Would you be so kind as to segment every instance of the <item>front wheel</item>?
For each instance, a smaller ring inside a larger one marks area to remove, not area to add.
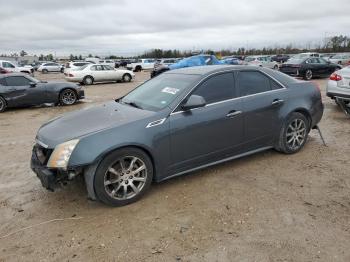
[[[279,66],[278,65],[274,65],[273,69],[276,70],[280,69],[279,68]]]
[[[4,98],[0,96],[0,113],[4,112],[6,110],[7,106],[6,102]]]
[[[123,82],[130,82],[132,78],[130,74],[124,74],[122,80],[123,78]]]
[[[59,101],[61,105],[73,105],[77,100],[77,95],[75,91],[71,89],[63,89],[65,90],[61,91],[59,98]]]
[[[153,176],[153,167],[152,162],[146,153],[141,150],[134,148],[125,148],[113,152],[103,159],[97,169],[94,180],[94,186],[96,194],[99,200],[104,203],[111,206],[123,206],[134,202],[141,198],[150,186]]]
[[[292,154],[297,152],[301,150],[304,146],[307,140],[307,138],[310,128],[308,119],[302,114],[297,112],[293,112],[287,119],[283,125],[281,129],[278,144],[276,147],[277,150],[287,154]]]

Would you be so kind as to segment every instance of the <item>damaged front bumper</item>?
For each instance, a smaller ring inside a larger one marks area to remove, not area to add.
[[[59,184],[63,184],[68,181],[73,179],[77,175],[82,173],[82,168],[77,168],[65,170],[61,169],[49,169],[46,165],[51,154],[52,150],[44,148],[38,144],[33,147],[31,161],[31,168],[40,180],[43,187],[50,191],[54,191],[58,186]]]

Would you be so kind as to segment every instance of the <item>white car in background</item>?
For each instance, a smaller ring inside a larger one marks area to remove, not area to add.
[[[155,59],[139,59],[134,63],[127,64],[127,69],[132,71],[139,72],[143,70],[152,70],[154,67],[155,61],[156,63]]]
[[[111,67],[115,68],[115,62],[112,60],[100,60],[98,64],[111,66]]]
[[[329,61],[332,63],[338,64],[346,66],[346,65],[350,65],[350,54],[346,53],[347,54],[337,54],[330,58]]]
[[[77,61],[75,62],[70,62],[65,65],[64,74],[66,75],[72,70],[74,70],[86,65],[92,64],[92,62],[84,61]]]
[[[336,71],[331,75],[327,84],[326,92],[327,96],[333,99],[337,97],[345,99],[350,101],[350,66],[348,66]]]
[[[82,67],[75,69],[70,70],[69,73],[65,74],[66,81],[77,82],[87,85],[91,85],[96,82],[105,82],[118,81],[129,82],[133,79],[135,75],[132,71],[120,69],[116,69],[112,67],[107,65],[95,64],[89,64]]]
[[[270,56],[249,56],[244,59],[244,62],[248,64],[248,65],[252,65],[257,66],[264,67],[277,70],[279,69],[279,66],[277,62],[276,61],[272,61]]]
[[[34,72],[34,70],[32,66],[30,66],[20,67],[16,65],[12,62],[3,60],[0,60],[0,67],[4,68],[7,71],[11,73],[22,73],[31,74],[31,76]]]
[[[63,73],[64,71],[64,66],[60,64],[52,62],[48,63],[44,63],[39,66],[37,70],[38,71],[44,73],[55,72],[59,72]]]

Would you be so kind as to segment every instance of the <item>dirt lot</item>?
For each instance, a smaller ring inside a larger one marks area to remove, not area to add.
[[[329,147],[324,147],[316,132],[312,130],[306,147],[296,155],[282,155],[272,150],[242,159],[233,161],[154,185],[140,202],[121,208],[112,208],[87,200],[84,185],[80,179],[54,193],[45,190],[29,167],[31,151],[35,135],[41,124],[62,113],[104,102],[126,93],[148,77],[148,73],[138,73],[134,83],[101,84],[85,88],[87,100],[71,107],[46,107],[11,110],[0,115],[0,261],[260,261],[350,261],[350,119],[343,114],[332,101],[324,96],[325,114],[320,125]],[[62,80],[61,74],[42,75],[38,73],[37,78],[45,80]],[[317,80],[324,92],[326,80]]]

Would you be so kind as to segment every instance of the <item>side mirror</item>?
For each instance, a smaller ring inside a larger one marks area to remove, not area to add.
[[[34,82],[30,82],[30,87],[32,88],[36,87],[37,84]]]
[[[206,103],[205,99],[201,96],[195,95],[191,95],[187,101],[186,103],[181,106],[182,110],[187,111],[191,109],[202,107],[203,107],[207,104]]]

